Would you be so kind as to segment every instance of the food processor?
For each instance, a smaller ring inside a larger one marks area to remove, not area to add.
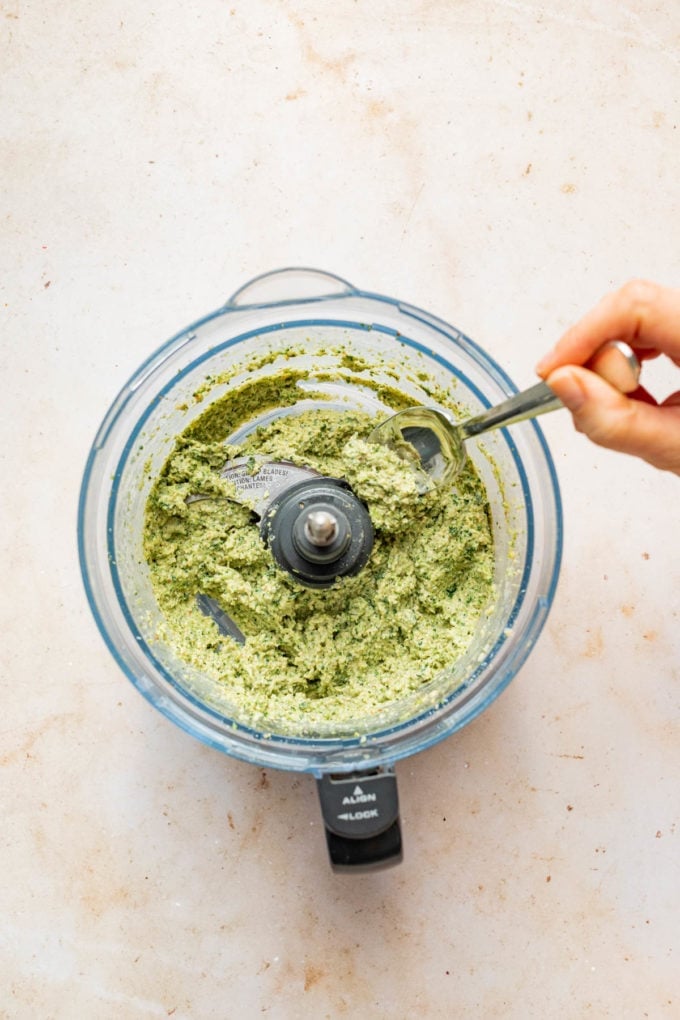
[[[467,443],[467,452],[487,491],[494,544],[494,595],[466,652],[416,692],[342,724],[322,723],[311,733],[275,717],[255,726],[217,683],[177,657],[160,635],[162,621],[142,549],[146,500],[178,436],[230,387],[254,378],[275,379],[283,367],[311,375],[313,384],[299,383],[299,400],[293,405],[260,407],[228,437],[231,445],[263,423],[316,406],[390,415],[389,393],[398,390],[411,405],[436,404],[437,394],[450,393],[462,415],[473,415],[517,392],[507,375],[483,350],[452,326],[410,304],[356,288],[336,275],[309,268],[291,268],[264,274],[239,289],[222,307],[177,334],[147,359],[118,394],[98,430],[86,464],[79,502],[78,546],[85,589],[95,620],[115,660],[144,697],[177,725],[210,746],[258,766],[311,773],[317,781],[331,863],[336,870],[358,871],[397,863],[402,853],[395,763],[443,739],[473,720],[503,691],[525,661],[546,620],[556,587],[562,544],[561,504],[554,465],[537,422],[528,420]],[[328,584],[329,551],[338,540],[337,521],[368,535],[371,525],[362,507],[348,506],[342,478],[331,487],[297,465],[274,489],[276,514],[290,513],[292,541],[273,551],[281,569],[297,569],[290,559],[302,554],[313,566],[307,584]],[[199,607],[235,640],[244,639],[224,610],[205,596]],[[296,515],[296,485],[314,497],[301,524]],[[371,545],[363,539],[348,570],[358,572]],[[272,516],[263,514],[262,537],[268,542]],[[235,464],[235,480],[250,477]],[[345,535],[342,555],[349,555],[349,540]],[[361,372],[370,365],[370,386]]]

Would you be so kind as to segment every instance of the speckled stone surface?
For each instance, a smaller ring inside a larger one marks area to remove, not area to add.
[[[676,4],[411,0],[385,3],[258,0],[156,5],[8,0],[0,13],[2,216],[0,221],[2,586],[0,600],[2,861],[0,884],[0,1016],[10,1018],[410,1018],[680,1018],[680,703],[678,479],[592,446],[574,432],[566,412],[543,419],[564,494],[565,544],[562,576],[548,625],[525,667],[498,701],[463,732],[398,766],[405,848],[403,865],[373,876],[335,876],[329,870],[313,781],[304,775],[260,771],[202,746],[152,710],[120,673],[95,628],[80,582],[74,533],[78,490],[89,444],[115,393],[153,348],[261,271],[297,263],[332,270],[367,289],[411,301],[453,323],[490,352],[520,385],[531,383],[536,359],[600,295],[634,275],[677,284],[680,253],[680,10]],[[677,376],[652,364],[644,376],[659,396],[678,387]]]

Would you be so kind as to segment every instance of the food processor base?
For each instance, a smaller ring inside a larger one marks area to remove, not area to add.
[[[393,769],[380,769],[369,772],[356,772],[340,775],[324,775],[317,782],[331,865],[334,871],[373,871],[400,863],[403,858],[396,776]]]

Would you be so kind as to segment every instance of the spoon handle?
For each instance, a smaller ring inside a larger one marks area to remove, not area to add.
[[[503,426],[509,425],[563,407],[562,403],[544,382],[540,382],[480,414],[461,423],[459,427],[466,438]]]
[[[531,418],[563,407],[562,403],[554,394],[545,382],[540,382],[505,401],[460,424],[459,427],[465,438]],[[623,393],[631,392],[637,387],[640,371],[639,361],[630,347],[621,341],[609,341],[600,348],[586,365]]]

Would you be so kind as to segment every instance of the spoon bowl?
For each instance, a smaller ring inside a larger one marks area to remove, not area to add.
[[[564,406],[545,382],[540,382],[475,416],[457,424],[445,409],[421,406],[407,408],[394,414],[373,429],[369,436],[369,441],[385,445],[411,464],[419,492],[424,493],[451,485],[465,464],[466,454],[464,443],[469,438],[494,429],[529,419]],[[640,364],[632,349],[622,341],[609,341],[600,348],[585,366],[598,374],[622,393],[632,392],[639,386]]]

